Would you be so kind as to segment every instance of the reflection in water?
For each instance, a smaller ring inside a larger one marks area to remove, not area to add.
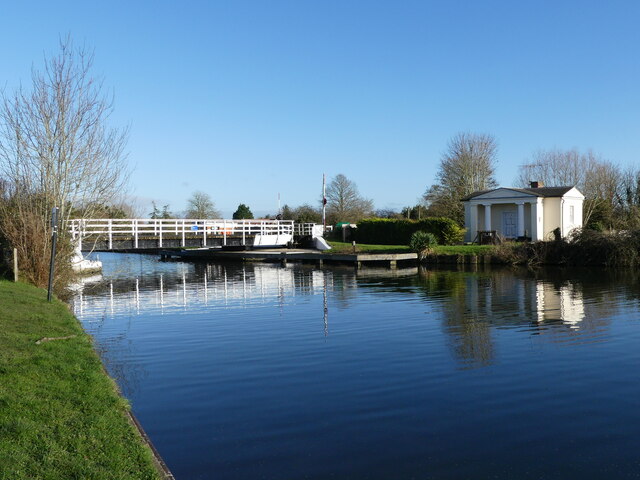
[[[262,303],[283,306],[297,296],[323,293],[323,315],[324,333],[328,334],[328,290],[336,287],[341,293],[358,287],[353,279],[341,275],[336,283],[333,270],[322,271],[309,269],[299,270],[294,268],[260,264],[254,265],[197,264],[193,265],[180,264],[175,272],[164,271],[154,275],[144,271],[138,276],[129,277],[125,275],[87,277],[73,287],[75,294],[73,305],[74,311],[81,320],[88,322],[102,320],[107,309],[111,315],[126,314],[144,315],[154,312],[165,313],[199,308],[205,306],[237,308]],[[101,294],[107,288],[108,295]]]
[[[85,323],[102,322],[106,314],[147,315],[154,312],[161,314],[192,311],[207,307],[235,309],[274,304],[281,309],[298,297],[322,294],[323,335],[329,335],[328,315],[330,300],[339,309],[350,309],[351,300],[358,298],[358,289],[370,290],[386,286],[396,287],[398,295],[414,295],[414,291],[403,287],[417,286],[424,299],[442,312],[441,321],[454,356],[466,367],[486,366],[493,363],[496,356],[495,337],[497,329],[515,327],[524,328],[530,335],[561,342],[580,341],[580,335],[587,335],[586,341],[600,341],[609,322],[608,317],[615,312],[616,301],[607,302],[598,291],[599,298],[590,302],[585,299],[585,287],[591,277],[559,278],[546,276],[538,277],[529,271],[495,270],[467,272],[463,271],[414,269],[389,270],[385,269],[318,269],[290,265],[285,267],[269,264],[186,264],[180,263],[158,264],[153,261],[136,273],[125,270],[103,277],[90,277],[76,287],[76,296],[73,304],[75,312]],[[109,295],[102,294],[106,285]]]
[[[496,355],[493,337],[498,329],[512,327],[524,328],[532,335],[560,342],[601,341],[609,323],[609,317],[616,312],[616,301],[603,305],[602,299],[592,302],[585,301],[585,281],[589,278],[557,279],[552,281],[549,277],[539,278],[527,271],[498,270],[479,272],[431,271],[420,269],[417,282],[429,299],[437,299],[443,312],[443,326],[449,337],[451,347],[455,355],[466,367],[483,366],[492,364]],[[549,328],[553,326],[564,328]]]

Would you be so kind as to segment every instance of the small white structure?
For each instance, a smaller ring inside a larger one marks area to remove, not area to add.
[[[582,226],[582,210],[584,195],[574,186],[544,187],[540,182],[531,182],[531,188],[512,188],[502,187],[491,190],[475,192],[462,199],[465,210],[465,241],[470,242],[475,240],[479,231],[494,232],[507,239],[528,238],[535,241],[552,239],[554,230],[559,227],[562,237],[566,237],[572,229]]]
[[[85,274],[99,272],[102,270],[102,262],[98,260],[90,260],[85,258],[81,252],[81,248],[79,243],[77,243],[74,248],[74,253],[71,259],[72,268],[74,272],[79,273]]]

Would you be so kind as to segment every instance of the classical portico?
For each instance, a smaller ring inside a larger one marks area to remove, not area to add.
[[[464,198],[465,212],[466,241],[475,241],[479,231],[494,232],[507,239],[528,238],[535,241],[549,238],[553,229],[560,228],[562,236],[566,236],[570,230],[582,225],[582,202],[584,198],[580,192],[573,187],[543,187],[523,189],[503,188],[486,191],[477,192]]]

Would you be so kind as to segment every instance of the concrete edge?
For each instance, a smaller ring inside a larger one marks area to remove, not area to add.
[[[148,446],[152,453],[154,465],[160,474],[163,480],[176,480],[174,476],[166,464],[158,451],[145,431],[140,423],[131,410],[127,410],[127,417],[130,423],[136,428],[144,443]]]

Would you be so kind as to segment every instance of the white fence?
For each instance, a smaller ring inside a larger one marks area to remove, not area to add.
[[[266,220],[184,219],[76,219],[69,222],[69,231],[82,247],[82,238],[89,236],[102,236],[108,241],[108,249],[113,249],[113,239],[133,239],[134,248],[138,248],[139,238],[154,238],[158,240],[159,247],[163,247],[163,238],[180,238],[182,247],[186,246],[186,237],[201,236],[205,246],[208,237],[222,238],[223,245],[227,244],[227,237],[242,237],[242,245],[247,245],[247,238],[253,238],[258,235],[267,236],[294,236],[294,221]],[[314,229],[313,224],[296,224],[296,229],[303,234],[313,235]]]
[[[313,223],[294,223],[294,235],[299,236],[309,236],[314,237],[319,236],[323,236],[323,229],[322,225],[320,225]]]

